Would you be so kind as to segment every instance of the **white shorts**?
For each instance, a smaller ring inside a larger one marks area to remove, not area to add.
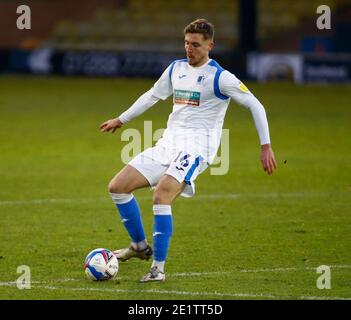
[[[184,197],[192,197],[195,193],[195,186],[194,181],[198,175],[202,173],[208,166],[208,164],[199,154],[192,154],[185,152],[171,151],[164,147],[157,144],[155,147],[149,148],[139,154],[128,163],[139,171],[148,181],[151,187],[155,187],[160,179],[165,174],[169,175],[175,178],[178,182],[182,183],[184,181],[186,184],[181,194]]]

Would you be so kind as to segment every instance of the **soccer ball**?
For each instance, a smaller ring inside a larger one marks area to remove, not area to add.
[[[92,250],[87,256],[84,263],[84,268],[85,272],[89,279],[97,281],[108,280],[113,278],[117,275],[119,267],[118,259],[110,250],[103,248],[97,248],[99,249]]]

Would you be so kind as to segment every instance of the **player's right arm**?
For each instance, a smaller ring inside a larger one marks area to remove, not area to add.
[[[117,129],[122,127],[126,123],[130,121],[138,116],[143,113],[155,104],[161,99],[164,100],[168,98],[172,93],[172,85],[170,76],[171,64],[163,73],[158,80],[150,90],[146,92],[137,99],[131,107],[116,118],[112,119],[106,121],[100,125],[100,132],[107,132],[111,131],[113,133]]]

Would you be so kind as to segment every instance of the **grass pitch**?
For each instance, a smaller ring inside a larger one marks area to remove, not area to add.
[[[93,282],[87,279],[83,271],[83,262],[87,252],[99,247],[114,249],[129,245],[128,237],[107,192],[107,183],[123,165],[119,152],[129,142],[121,141],[121,133],[127,128],[136,128],[143,134],[145,120],[152,120],[153,129],[164,128],[171,109],[171,101],[161,102],[113,135],[99,132],[100,123],[121,113],[142,93],[153,85],[153,80],[123,79],[38,78],[1,76],[0,84],[0,299],[340,299],[351,298],[351,129],[350,86],[295,86],[287,83],[247,84],[265,106],[269,120],[272,144],[279,165],[272,177],[265,174],[259,160],[259,142],[250,112],[230,102],[224,126],[230,130],[230,168],[226,175],[210,175],[209,168],[197,180],[197,195],[191,199],[178,198],[173,206],[174,232],[166,265],[167,281],[163,283],[139,284],[138,280],[149,268],[150,262],[132,260],[121,264],[117,279],[106,282]],[[152,190],[147,189],[134,192],[142,209],[144,225],[149,240],[152,244]],[[19,290],[16,286],[19,265],[28,265],[31,271],[31,290]],[[318,289],[316,268],[321,265],[331,266],[331,289]]]

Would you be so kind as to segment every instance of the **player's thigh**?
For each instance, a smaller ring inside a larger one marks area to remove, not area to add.
[[[185,186],[185,182],[180,182],[173,177],[165,173],[159,181],[155,188],[153,196],[153,203],[156,204],[171,204],[172,200],[173,202],[177,196],[180,195]]]
[[[121,171],[116,174],[114,178],[110,181],[109,186],[109,192],[118,193],[129,193],[137,189],[145,187],[149,187],[150,185],[147,179],[136,169],[130,165],[126,165]]]

